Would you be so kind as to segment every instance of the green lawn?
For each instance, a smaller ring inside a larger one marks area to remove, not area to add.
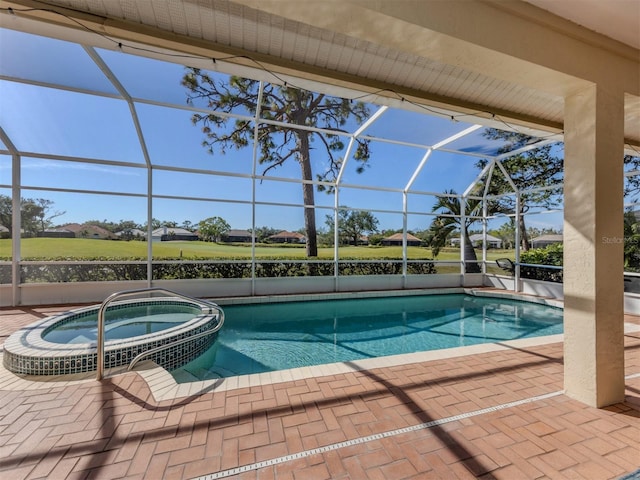
[[[21,255],[23,259],[43,260],[54,259],[81,259],[85,260],[102,259],[126,260],[131,259],[147,259],[147,242],[131,241],[115,241],[84,239],[28,238],[21,241]],[[197,241],[177,241],[175,242],[160,242],[153,244],[153,258],[158,259],[172,259],[181,258],[186,259],[251,259],[251,246],[222,244]],[[349,246],[340,248],[340,258],[351,259],[373,259],[402,258],[402,247]],[[256,246],[256,258],[305,259],[305,246]],[[415,247],[408,247],[408,259],[433,259],[430,248]],[[445,248],[439,253],[438,260],[449,260],[458,261],[461,253],[455,248]],[[9,260],[11,256],[11,239],[0,239],[0,260]],[[513,250],[488,250],[488,259],[493,260],[502,257],[514,257]],[[319,248],[319,259],[332,260],[335,251],[331,248]],[[481,250],[477,256],[481,258]]]

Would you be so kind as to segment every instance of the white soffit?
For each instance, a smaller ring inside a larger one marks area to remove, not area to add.
[[[40,4],[45,8],[47,4],[66,7],[76,11],[147,26],[198,40],[203,40],[227,47],[269,56],[327,71],[363,79],[406,91],[414,91],[430,100],[432,105],[451,105],[467,111],[484,111],[520,119],[551,126],[551,131],[557,131],[563,120],[563,103],[562,98],[498,78],[476,73],[462,68],[368,42],[259,11],[225,0],[155,0],[151,1],[129,0],[51,0]]]
[[[525,0],[529,3],[591,30],[640,50],[640,0]]]
[[[552,94],[448,64],[308,25],[240,5],[231,0],[51,0],[37,5],[58,5],[78,11],[141,25],[244,52],[250,57],[252,53],[283,59],[294,64],[328,72],[336,72],[336,78],[346,75],[401,90],[418,92],[432,105],[443,107],[448,104],[463,111],[486,111],[521,120],[520,124],[532,126],[531,122],[550,126],[549,131],[558,131],[563,122],[563,99]],[[640,7],[640,0],[531,0],[530,3],[593,29],[606,29],[601,33],[623,35],[632,46],[640,41],[637,37],[637,11]],[[625,114],[629,122],[626,126],[626,137],[640,143],[640,132],[635,131],[633,121],[637,115],[634,106],[627,102]],[[103,43],[103,39],[95,38],[95,44]],[[383,95],[395,97],[387,91]]]

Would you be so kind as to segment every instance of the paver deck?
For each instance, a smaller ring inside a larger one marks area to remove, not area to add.
[[[617,479],[640,468],[640,332],[625,333],[626,401],[603,409],[590,408],[562,394],[562,343],[554,343],[364,370],[237,388],[211,389],[198,394],[158,401],[139,372],[119,375],[100,382],[90,379],[64,383],[5,381],[0,386],[0,479],[104,478],[151,479],[228,478],[243,479],[509,479]],[[71,307],[0,308],[0,343],[14,330],[43,317]],[[626,317],[624,321],[639,324],[637,317]]]

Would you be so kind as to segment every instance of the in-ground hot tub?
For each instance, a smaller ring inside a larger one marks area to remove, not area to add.
[[[112,302],[105,313],[105,369],[127,365],[139,354],[169,344],[180,342],[150,354],[147,358],[169,370],[174,369],[195,358],[211,346],[217,334],[217,329],[223,320],[223,312],[214,304],[206,304],[177,297],[155,298],[149,298]],[[81,373],[95,371],[97,367],[97,334],[99,305],[74,310],[50,317],[30,325],[12,334],[5,342],[3,360],[5,368],[17,374],[36,375],[57,375]],[[198,335],[211,330],[211,335]],[[191,341],[180,341],[194,337]]]

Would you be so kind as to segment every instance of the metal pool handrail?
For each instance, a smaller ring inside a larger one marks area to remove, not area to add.
[[[161,293],[184,299],[206,308],[212,308],[218,311],[219,316],[219,320],[214,329],[174,342],[144,352],[133,359],[129,366],[128,371],[142,357],[149,353],[154,353],[167,347],[183,343],[203,336],[212,334],[219,330],[224,322],[224,313],[222,309],[214,303],[198,299],[163,288],[156,287],[142,289],[128,290],[117,292],[109,296],[102,303],[98,311],[97,352],[97,380],[103,379],[104,375],[104,362],[105,348],[104,333],[105,313],[109,304],[117,298],[132,296],[138,295],[142,293]]]

